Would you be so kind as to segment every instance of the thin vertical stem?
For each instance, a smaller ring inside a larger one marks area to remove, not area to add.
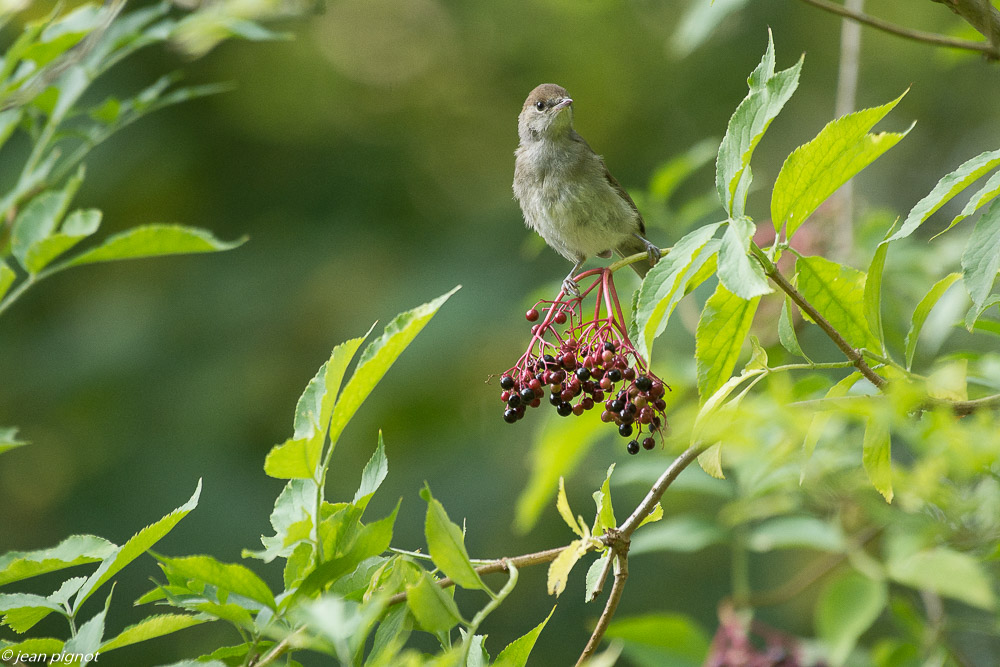
[[[842,21],[841,32],[840,59],[835,113],[838,118],[855,110],[860,61],[861,28],[860,24],[845,17]],[[835,218],[832,253],[837,260],[846,260],[852,252],[854,237],[853,223],[854,201],[854,180],[850,180],[839,189]],[[865,0],[846,0],[845,8],[855,13],[862,13]]]

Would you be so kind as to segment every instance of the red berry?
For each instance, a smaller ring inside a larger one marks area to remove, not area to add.
[[[573,406],[572,410],[574,415],[579,416],[583,414],[584,410],[584,408],[582,404],[577,404]]]
[[[553,319],[554,323],[561,325],[565,323],[567,319],[565,312],[560,311],[556,313]]]
[[[525,315],[526,318],[529,322],[533,322],[537,321],[539,317],[539,313],[536,309],[532,308],[527,311]]]
[[[647,450],[653,449],[655,445],[655,440],[651,437],[646,437],[642,442],[642,447]]]

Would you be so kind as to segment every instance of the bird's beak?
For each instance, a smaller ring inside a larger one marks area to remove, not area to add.
[[[554,111],[559,111],[570,106],[574,101],[570,98],[565,98],[553,107]]]

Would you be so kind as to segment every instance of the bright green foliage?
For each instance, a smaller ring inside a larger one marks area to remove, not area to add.
[[[1000,164],[1000,150],[983,153],[967,161],[951,172],[942,177],[929,194],[914,205],[898,231],[887,240],[894,241],[907,237],[935,212],[960,192]],[[964,209],[961,217],[969,216],[977,208],[988,201],[989,197],[985,195],[990,191],[985,189],[974,195],[971,201],[978,201],[967,213]],[[992,187],[997,187],[991,178]]]
[[[267,585],[254,573],[242,565],[222,563],[210,556],[190,556],[181,558],[173,558],[159,557],[161,565],[169,580],[181,579],[186,580],[189,587],[195,582],[215,587],[218,591],[238,595],[273,609],[276,605],[274,597]]]
[[[434,582],[429,574],[423,573],[417,583],[407,587],[407,604],[419,624],[424,630],[434,633],[445,632],[464,621],[451,595]]]
[[[425,534],[429,552],[436,566],[459,585],[465,588],[487,588],[470,562],[464,542],[464,535],[462,529],[451,521],[440,502],[433,498],[429,487],[425,486],[421,491],[421,497],[428,503],[425,521]]]
[[[596,536],[602,535],[610,529],[617,527],[617,522],[615,518],[611,496],[610,487],[611,476],[614,470],[614,463],[609,468],[605,479],[600,489],[594,492],[593,496],[596,504],[596,512],[594,526],[591,532]]]
[[[748,300],[772,292],[759,262],[749,256],[749,247],[756,228],[752,221],[746,217],[739,217],[730,220],[723,237],[718,256],[718,274],[720,282],[733,294],[743,299]]]
[[[1000,192],[1000,171],[994,173],[980,189],[975,193],[971,197],[959,215],[954,218],[945,229],[938,233],[934,238],[949,230],[957,224],[974,213],[980,208],[994,199]]]
[[[521,637],[508,644],[497,657],[494,667],[523,667],[527,664],[529,656],[538,637],[555,611],[554,606],[546,618],[537,626]]]
[[[880,615],[887,602],[887,592],[885,581],[875,581],[853,571],[847,571],[831,581],[825,586],[817,603],[816,616],[817,635],[827,644],[831,664],[836,667],[844,664],[860,637]]]
[[[244,239],[233,242],[224,242],[217,239],[207,231],[175,225],[154,224],[141,226],[110,237],[99,246],[73,258],[58,268],[126,259],[177,254],[186,254],[214,252],[236,248],[246,240]]]
[[[870,129],[895,107],[903,95],[884,105],[852,113],[831,122],[811,141],[792,152],[785,161],[774,185],[771,204],[772,221],[777,234],[784,225],[789,239],[813,212],[842,185],[901,140],[909,132],[869,134]]]
[[[1000,267],[1000,200],[995,200],[977,222],[962,257],[963,281],[975,306],[980,307],[986,302]]]
[[[115,649],[163,636],[196,625],[204,623],[206,619],[186,614],[163,614],[149,617],[140,622],[126,628],[115,637],[104,642],[99,648],[102,653],[109,652]]]
[[[864,298],[866,274],[850,267],[838,264],[819,256],[799,258],[796,264],[796,285],[801,293],[840,333],[851,345],[875,350],[879,348],[879,343],[870,329],[864,310]]]
[[[888,250],[888,243],[880,243],[876,250],[866,275],[863,306],[864,313],[868,328],[878,342],[878,346],[875,351],[882,353],[885,349],[881,302],[882,298],[882,278]]]
[[[760,63],[748,79],[749,93],[737,108],[729,122],[726,133],[719,148],[716,169],[716,185],[720,200],[728,215],[734,217],[741,215],[749,179],[748,166],[754,150],[770,124],[796,89],[803,59],[788,69],[775,73],[775,55],[772,37],[770,31],[767,50]]]
[[[887,502],[891,502],[893,498],[891,451],[891,436],[889,426],[882,415],[876,415],[869,418],[866,426],[862,448],[862,454],[863,466],[872,484],[884,497]]]
[[[757,308],[759,297],[745,300],[731,293],[720,282],[715,292],[707,301],[697,328],[695,357],[697,364],[699,394],[704,402],[730,378]]]
[[[804,353],[798,340],[794,325],[792,314],[792,306],[790,298],[785,296],[783,306],[779,317],[778,330],[779,341],[786,350],[792,354],[803,358],[809,360],[808,356]]]

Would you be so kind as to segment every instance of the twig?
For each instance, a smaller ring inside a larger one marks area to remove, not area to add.
[[[609,553],[604,565],[599,575],[597,583],[592,592],[588,601],[593,601],[597,599],[603,591],[603,587],[609,573],[615,561],[614,554]]]
[[[938,34],[909,29],[863,13],[854,11],[827,0],[800,0],[825,11],[839,15],[869,26],[890,34],[912,40],[949,48],[968,50],[982,53],[992,60],[1000,59],[1000,48],[990,42],[980,42],[950,37]],[[980,27],[972,22],[966,14],[959,11],[958,5],[967,5],[970,0],[931,0],[946,4],[981,32]],[[983,21],[982,26],[990,25]]]
[[[564,546],[514,557],[495,560],[486,565],[474,568],[479,575],[508,571],[508,563],[512,564],[517,568],[550,562],[556,558],[568,545]],[[387,607],[405,601],[407,597],[406,591],[394,595],[387,601]],[[455,582],[451,578],[446,577],[436,582],[442,589],[453,586]]]
[[[588,642],[576,663],[577,667],[581,666],[594,655],[614,615],[620,601],[628,575],[628,544],[627,539],[620,552],[616,552],[616,557],[617,564],[613,587],[610,593],[604,609]]]
[[[1000,51],[1000,15],[1000,11],[987,0],[931,0],[941,4],[945,4],[950,10],[959,16],[987,38],[994,48],[994,52]],[[995,53],[992,57],[996,58]]]
[[[880,376],[868,365],[860,351],[849,344],[843,337],[818,310],[801,295],[798,291],[780,272],[777,267],[756,244],[751,243],[750,250],[761,263],[767,276],[796,303],[796,305],[818,325],[862,374],[867,379],[879,389],[884,389],[888,384],[886,379]]]
[[[294,648],[294,638],[298,635],[303,634],[305,629],[304,625],[275,645],[264,655],[259,660],[255,660],[250,662],[251,667],[261,667],[272,664],[276,660],[290,650]]]

